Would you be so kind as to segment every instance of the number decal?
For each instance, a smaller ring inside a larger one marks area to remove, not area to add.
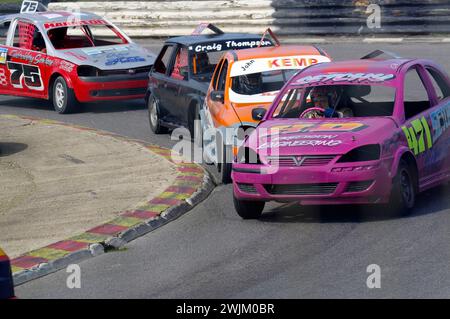
[[[0,69],[0,85],[2,86],[6,86],[8,85],[8,81],[6,76],[5,71],[4,69]]]
[[[432,145],[432,140],[429,126],[427,121],[425,117],[420,118],[422,119],[417,119],[411,122],[411,126],[409,127],[403,126],[402,129],[404,133],[407,140],[408,146],[414,153],[416,155],[423,153],[427,149],[431,149]],[[426,147],[425,144],[425,136],[426,138]]]
[[[36,1],[32,1],[26,0],[22,2],[20,13],[33,13],[37,11],[38,7],[38,2]]]
[[[18,88],[23,88],[22,82],[24,82],[25,86],[32,90],[36,90],[41,91],[44,89],[43,84],[39,67],[34,65],[30,65],[14,62],[8,62],[8,68],[10,71],[10,80],[13,87]],[[21,80],[24,79],[24,81]]]

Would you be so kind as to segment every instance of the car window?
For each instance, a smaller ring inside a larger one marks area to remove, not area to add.
[[[439,101],[446,98],[450,96],[450,88],[447,83],[445,79],[440,72],[432,68],[428,67],[426,69],[429,75],[436,93]]]
[[[10,25],[11,21],[9,20],[4,20],[0,21],[0,37],[3,38],[1,44],[6,44],[6,41]]]
[[[217,88],[218,91],[224,91],[225,89],[226,79],[228,68],[228,62],[226,59],[223,64],[222,69],[219,76]]]
[[[223,59],[219,61],[215,70],[214,75],[211,81],[214,90],[215,90],[217,86],[217,82],[222,66],[225,59]]]
[[[325,86],[315,86],[303,88],[296,88],[290,89],[283,93],[282,97],[274,111],[271,117],[282,118],[299,118],[306,110],[313,109],[323,109],[325,117],[368,117],[391,116],[394,108],[396,91],[394,87],[381,85],[327,85]]]
[[[36,27],[35,25],[29,22],[19,20],[15,28],[14,35],[13,46],[18,48],[30,50],[32,49],[34,34],[35,36]]]
[[[183,80],[187,80],[188,68],[188,51],[187,49],[182,47],[178,51],[175,60],[172,72],[171,73],[171,77],[176,79]]]
[[[114,26],[105,24],[97,25],[90,25],[84,24],[68,27],[59,27],[50,29],[47,33],[50,40],[54,48],[57,49],[86,48],[129,43]]]
[[[171,59],[174,51],[174,47],[170,45],[169,46],[165,46],[160,53],[154,64],[154,71],[158,73],[166,74],[167,70],[170,65]]]
[[[204,82],[210,82],[214,71],[218,62],[223,54],[223,52],[199,52],[197,53],[193,53],[191,57],[192,61],[192,75],[197,81]]]
[[[430,108],[430,103],[427,91],[418,73],[417,69],[413,68],[408,71],[405,76],[404,85],[404,100],[405,118],[408,119]]]
[[[239,75],[239,76],[232,77],[232,83],[231,87],[234,92],[238,94],[245,95],[250,95],[259,94],[281,90],[282,86],[299,70],[293,70],[287,69],[283,70],[266,71],[248,74]]]

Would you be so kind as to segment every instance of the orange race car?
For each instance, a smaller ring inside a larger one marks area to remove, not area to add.
[[[243,131],[247,136],[263,117],[266,110],[270,105],[278,92],[289,79],[300,70],[310,65],[331,61],[327,53],[315,46],[287,45],[280,45],[278,40],[271,34],[277,45],[270,47],[261,47],[249,49],[227,51],[217,65],[208,90],[203,108],[200,112],[201,126],[203,139],[204,155],[206,160],[215,164],[220,172],[222,181],[226,183],[230,182],[231,166],[233,155],[244,138]]]

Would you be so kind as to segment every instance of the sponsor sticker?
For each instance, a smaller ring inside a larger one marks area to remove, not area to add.
[[[395,78],[395,74],[373,73],[331,73],[329,74],[320,74],[313,76],[309,76],[303,77],[295,81],[295,83],[300,85],[330,82],[368,82],[379,83],[391,80]]]
[[[328,57],[317,55],[301,55],[297,56],[291,56],[264,58],[237,61],[233,63],[230,73],[231,78],[232,77],[255,73],[277,70],[302,69],[313,64],[321,63],[326,62],[330,62],[330,59]]]
[[[0,64],[6,64],[7,58],[8,49],[6,48],[0,47]]]
[[[226,50],[237,49],[252,48],[260,46],[262,47],[269,46],[273,45],[271,41],[267,40],[259,41],[261,40],[228,40],[226,41],[221,41],[213,42],[205,44],[201,44],[189,46],[189,50],[196,53],[205,52],[212,52],[217,51],[215,52]]]

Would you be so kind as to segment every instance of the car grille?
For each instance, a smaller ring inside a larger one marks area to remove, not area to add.
[[[151,66],[147,66],[143,67],[134,68],[126,69],[122,69],[104,70],[100,70],[99,72],[99,76],[118,75],[129,75],[134,74],[149,73],[151,68]]]
[[[267,157],[268,164],[276,166],[285,167],[297,167],[320,166],[329,164],[336,156],[332,155],[331,156],[325,155],[316,155],[318,156],[310,155],[305,156],[271,156]]]
[[[321,183],[317,184],[288,184],[268,185],[264,185],[267,192],[273,195],[325,195],[334,193],[337,187],[338,183]]]
[[[258,192],[253,184],[247,184],[239,183],[237,184],[240,191],[248,193],[252,193],[254,194]]]
[[[370,181],[365,181],[351,182],[348,184],[346,189],[345,192],[361,192],[366,190],[373,184],[373,180],[368,180]]]

